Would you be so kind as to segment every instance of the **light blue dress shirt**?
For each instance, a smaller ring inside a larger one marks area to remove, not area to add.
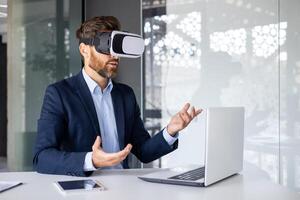
[[[111,95],[111,93],[113,86],[111,79],[110,79],[108,84],[104,90],[102,91],[100,86],[92,79],[87,74],[83,68],[82,70],[84,79],[87,84],[93,99],[94,104],[96,111],[101,133],[102,148],[105,152],[110,153],[116,152],[120,151],[118,136],[114,111]],[[84,171],[92,171],[97,169],[93,166],[92,159],[92,152],[88,152],[86,155],[84,165]],[[178,138],[178,134],[174,137],[170,136],[165,128],[163,132],[163,136],[169,145],[173,145]],[[110,167],[100,168],[103,169],[122,169],[122,165],[120,164]]]

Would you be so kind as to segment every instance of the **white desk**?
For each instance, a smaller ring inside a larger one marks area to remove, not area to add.
[[[34,172],[20,172],[0,173],[0,180],[4,181],[22,181],[24,184],[15,188],[11,189],[0,194],[0,199],[11,200],[48,200],[70,199],[74,200],[79,199],[112,200],[170,200],[192,200],[196,199],[219,200],[266,200],[270,199],[275,200],[300,200],[300,194],[281,186],[271,182],[265,173],[251,165],[246,165],[241,175],[236,175],[230,178],[205,188],[159,184],[145,182],[137,178],[137,175],[145,174],[156,170],[153,169],[140,169],[120,170],[96,172],[89,178],[96,179],[103,183],[107,189],[106,191],[94,192],[85,192],[80,194],[62,195],[52,182],[63,180],[70,180],[81,179],[81,177],[77,177],[54,175],[45,175]]]

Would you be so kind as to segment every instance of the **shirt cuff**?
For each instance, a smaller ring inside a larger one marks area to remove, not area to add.
[[[84,168],[83,166],[84,171],[95,171],[96,169],[93,164],[92,161],[92,152],[88,152],[85,157]]]
[[[172,136],[168,133],[167,128],[164,128],[163,132],[163,136],[167,143],[171,146],[173,145],[178,138],[179,134],[177,133],[173,136]]]

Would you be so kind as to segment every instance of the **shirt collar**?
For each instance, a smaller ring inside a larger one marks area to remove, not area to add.
[[[101,89],[97,83],[85,72],[84,68],[83,67],[82,72],[83,76],[85,81],[86,82],[91,93],[93,94],[98,90],[102,95]],[[109,81],[106,87],[103,92],[106,93],[104,92],[108,92],[110,93],[113,87],[113,84],[111,79],[109,79]]]

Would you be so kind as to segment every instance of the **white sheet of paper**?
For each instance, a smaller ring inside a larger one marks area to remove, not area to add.
[[[0,181],[0,192],[2,192],[14,187],[22,184],[22,182],[10,181]]]

